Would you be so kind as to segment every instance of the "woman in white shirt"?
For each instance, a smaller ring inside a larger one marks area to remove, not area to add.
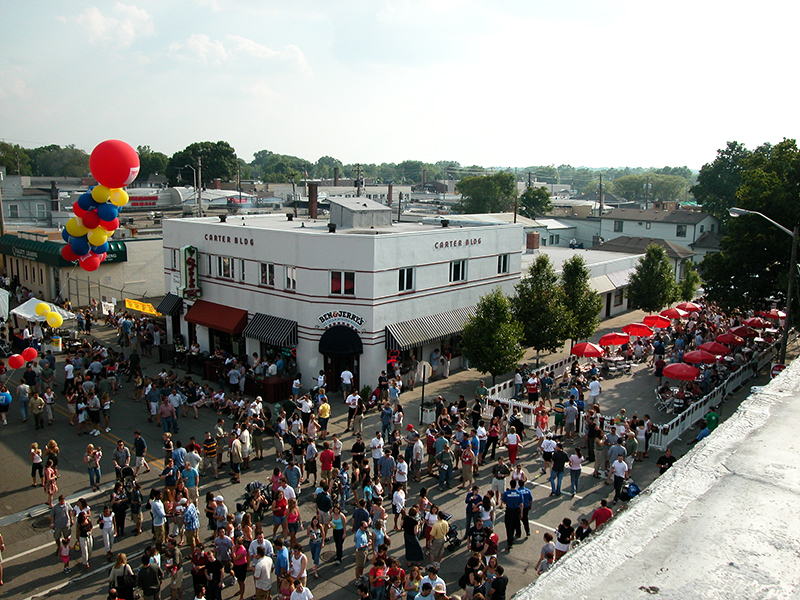
[[[579,448],[575,448],[569,459],[569,465],[571,482],[572,496],[573,497],[577,494],[582,465],[585,460]]]

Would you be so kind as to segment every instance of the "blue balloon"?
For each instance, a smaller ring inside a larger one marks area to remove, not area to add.
[[[112,221],[117,217],[119,213],[119,209],[115,206],[109,202],[99,204],[96,211],[101,221]]]
[[[86,234],[84,236],[73,238],[70,244],[73,251],[77,256],[84,256],[90,252],[90,246]]]
[[[80,195],[78,200],[78,204],[80,208],[87,211],[95,208],[96,203],[92,197],[91,192],[86,192]]]
[[[109,249],[109,245],[107,241],[105,243],[99,246],[90,246],[90,248],[91,252],[95,254],[100,255],[104,253],[107,253]]]
[[[70,243],[70,236],[66,228],[62,228],[61,233],[62,237],[66,243]]]

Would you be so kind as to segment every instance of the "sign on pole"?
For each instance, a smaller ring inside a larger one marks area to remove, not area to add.
[[[770,370],[770,379],[775,378],[779,374],[786,368],[786,364],[776,363],[772,363]]]

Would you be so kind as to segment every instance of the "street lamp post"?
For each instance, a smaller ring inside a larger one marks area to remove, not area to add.
[[[736,207],[732,207],[728,210],[730,217],[737,217],[745,215],[758,215],[772,224],[785,233],[792,237],[792,244],[788,283],[786,312],[784,328],[782,334],[779,358],[780,363],[785,364],[788,341],[788,333],[791,321],[795,274],[796,270],[798,238],[800,235],[800,225],[795,225],[794,230],[792,231],[760,212],[748,210]]]

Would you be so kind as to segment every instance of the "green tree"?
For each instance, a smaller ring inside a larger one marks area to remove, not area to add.
[[[678,292],[672,268],[665,250],[660,246],[651,243],[646,249],[645,256],[640,259],[634,271],[631,275],[627,292],[629,301],[629,307],[635,309],[641,309],[651,313],[658,311],[676,300]]]
[[[545,254],[540,254],[531,265],[527,275],[515,287],[515,295],[510,298],[513,316],[523,325],[523,343],[537,351],[537,363],[539,353],[543,351],[554,352],[561,348],[569,335],[568,315],[564,293],[549,257]]]
[[[600,322],[599,313],[603,305],[602,297],[590,287],[590,272],[583,257],[579,254],[575,254],[564,263],[561,278],[561,284],[566,300],[566,309],[568,313],[568,338],[574,341],[587,339],[593,335]]]
[[[6,142],[0,142],[0,166],[6,166],[6,172],[10,175],[31,175],[31,160],[26,150],[17,144],[10,144]]]
[[[40,176],[81,177],[88,175],[90,171],[89,166],[89,156],[86,152],[71,145],[63,147],[54,145],[34,149],[29,152],[32,163],[32,174]]]
[[[522,327],[512,316],[509,300],[498,287],[479,300],[475,315],[465,324],[461,344],[462,350],[471,366],[482,372],[491,373],[493,386],[497,376],[513,371],[524,354],[524,350],[521,344],[522,334]]]
[[[456,187],[457,192],[461,194],[462,198],[456,206],[457,211],[463,213],[484,213],[507,212],[512,208],[517,193],[516,188],[516,183],[513,173],[505,172],[499,172],[491,175],[463,177]]]
[[[727,222],[729,217],[727,210],[735,204],[736,194],[741,184],[741,174],[744,167],[743,162],[753,153],[739,143],[735,141],[727,143],[726,147],[717,151],[717,155],[714,161],[703,165],[697,178],[697,183],[691,188],[691,192],[706,212],[710,213],[723,222]]]
[[[718,254],[708,255],[701,264],[700,271],[708,297],[728,308],[763,308],[771,296],[785,302],[791,247],[789,236],[757,215],[749,215],[730,219]],[[741,160],[741,182],[735,193],[737,207],[760,212],[790,230],[800,221],[800,155],[795,140],[785,139],[774,146],[765,144]]]
[[[174,154],[170,159],[165,173],[171,185],[176,185],[179,179],[185,182],[193,180],[193,171],[184,165],[190,165],[197,168],[200,160],[202,163],[202,184],[207,185],[217,177],[223,181],[229,181],[235,178],[236,174],[237,157],[234,148],[225,141],[212,142],[206,141],[191,144],[184,149]]]
[[[140,171],[137,177],[137,181],[146,181],[151,174],[165,174],[169,159],[167,155],[163,153],[154,151],[147,145],[139,145],[137,149],[140,161]]]
[[[684,301],[690,301],[695,298],[695,295],[701,281],[695,265],[692,261],[686,260],[684,263],[684,276],[679,285],[679,298]]]
[[[406,160],[397,164],[397,171],[400,177],[404,176],[413,183],[422,183],[422,172],[425,167],[424,163],[422,161],[410,160]]]
[[[343,165],[341,161],[329,156],[321,156],[316,162],[314,166],[314,176],[323,179],[333,179],[334,171],[337,167],[341,169]]]
[[[535,218],[536,215],[543,215],[549,212],[552,208],[550,197],[547,188],[531,186],[526,189],[520,196],[519,201],[519,213],[524,216],[530,218]]]

